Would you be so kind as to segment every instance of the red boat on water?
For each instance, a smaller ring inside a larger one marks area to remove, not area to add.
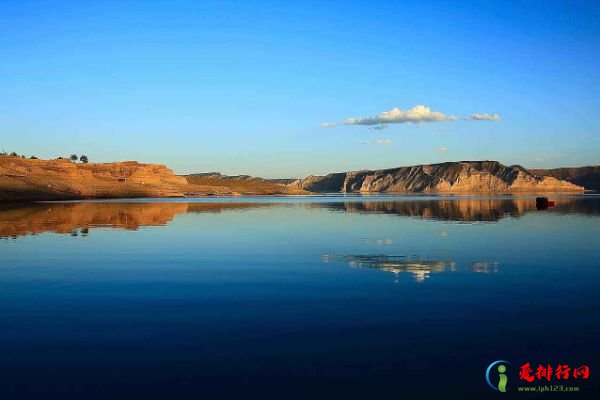
[[[536,200],[536,208],[539,210],[547,209],[547,208],[556,206],[555,201],[549,201],[547,197],[537,197]]]

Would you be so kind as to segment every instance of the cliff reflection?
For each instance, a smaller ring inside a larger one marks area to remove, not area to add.
[[[527,213],[574,214],[582,214],[590,216],[600,216],[600,196],[561,197],[556,199],[556,206],[549,210],[536,211],[535,197],[513,198],[413,198],[390,200],[380,197],[362,198],[351,200],[341,197],[325,201],[316,200],[312,198],[284,198],[239,199],[210,201],[206,199],[174,202],[157,201],[44,203],[0,206],[0,238],[16,237],[47,232],[86,236],[94,228],[108,228],[136,230],[144,226],[164,226],[173,220],[178,214],[193,213],[215,213],[247,210],[270,207],[288,207],[292,209],[322,209],[335,212],[373,214],[385,214],[455,222],[495,222],[507,217],[519,217]],[[384,238],[373,244],[383,246],[392,244],[392,240]]]
[[[87,236],[91,228],[110,228],[130,230],[136,230],[144,226],[165,226],[174,219],[177,214],[192,213],[216,213],[229,210],[244,210],[261,206],[265,206],[269,204],[237,203],[201,203],[167,202],[76,202],[72,203],[48,203],[32,204],[0,208],[0,238],[15,238],[20,236],[40,234],[46,232],[50,232],[75,236]]]
[[[445,199],[404,200],[396,201],[351,201],[336,203],[322,204],[318,205],[332,210],[353,213],[378,213],[405,216],[444,221],[467,222],[496,222],[506,217],[519,217],[529,212],[541,212],[536,209],[535,197],[525,198],[475,198],[463,199],[459,198]],[[556,206],[551,210],[540,211],[545,212],[568,214],[578,213],[588,215],[600,215],[600,197],[562,197],[556,200]]]
[[[402,273],[410,273],[416,282],[422,283],[434,273],[447,272],[456,272],[459,268],[457,263],[453,261],[432,261],[414,257],[377,254],[368,254],[366,255],[322,255],[320,260],[324,263],[330,263],[339,262],[348,264],[351,268],[371,268],[392,273],[396,276],[396,283],[398,280],[398,275]],[[466,270],[479,273],[493,273],[498,272],[498,262],[479,261],[468,263]]]

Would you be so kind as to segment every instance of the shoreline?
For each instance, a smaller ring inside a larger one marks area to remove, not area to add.
[[[287,199],[328,198],[369,199],[420,198],[430,198],[443,200],[448,199],[489,199],[546,197],[553,196],[557,198],[566,197],[574,197],[600,195],[600,191],[587,190],[582,192],[501,192],[341,192],[290,194],[243,194],[229,195],[225,194],[213,195],[184,196],[142,197],[114,197],[58,198],[46,199],[42,198],[32,199],[2,200],[0,206],[43,203],[47,204],[58,203],[109,203],[162,202],[167,203],[172,202],[183,203],[198,200],[210,200],[228,202],[232,200],[259,199]]]
[[[236,198],[242,196],[309,196],[317,194],[355,194],[364,196],[385,194],[400,195],[480,195],[486,196],[538,194],[581,194],[587,192],[583,186],[553,177],[536,175],[519,166],[506,166],[496,161],[460,161],[373,171],[344,172],[293,180],[272,180],[244,175],[236,176],[226,176],[216,173],[179,176],[163,164],[144,164],[133,161],[106,163],[76,163],[65,159],[47,160],[2,156],[0,160],[0,203],[15,203],[19,202],[154,198],[188,198],[213,197]]]

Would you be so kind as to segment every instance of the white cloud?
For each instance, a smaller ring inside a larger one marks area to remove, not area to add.
[[[325,123],[321,123],[320,126],[322,128],[332,128],[336,126],[337,125],[336,123],[324,122]]]
[[[371,141],[364,141],[360,142],[360,144],[367,145],[388,145],[393,143],[394,142],[390,139],[379,139],[381,140]]]
[[[427,122],[453,121],[458,118],[451,116],[447,116],[442,113],[434,111],[423,105],[419,105],[407,110],[401,110],[396,107],[389,111],[382,112],[376,116],[370,117],[358,117],[350,118],[345,121],[345,125],[384,125],[392,123],[403,123],[410,122],[414,123]]]
[[[482,114],[473,114],[466,118],[466,119],[471,120],[494,121],[498,121],[502,118],[497,114],[492,114],[484,113]]]
[[[444,146],[443,146],[436,148],[436,152],[443,153],[447,152],[448,150],[448,148]]]

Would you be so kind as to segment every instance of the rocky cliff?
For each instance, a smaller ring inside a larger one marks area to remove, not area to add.
[[[323,176],[310,176],[304,179],[292,182],[290,186],[313,192],[435,192],[458,193],[500,193],[523,192],[583,192],[583,187],[549,176],[538,176],[519,166],[507,166],[495,161],[463,161],[428,165],[420,165],[373,171],[361,171],[342,173],[336,173]]]
[[[587,190],[593,190],[597,191],[600,190],[600,166],[586,166],[584,167],[558,168],[554,169],[531,169],[530,171],[535,174],[543,176],[550,176],[558,179],[567,181],[579,186],[583,186]]]
[[[19,201],[112,198],[167,197],[189,197],[209,195],[236,195],[299,194],[333,192],[417,192],[500,193],[523,192],[582,192],[583,188],[572,183],[549,176],[539,176],[519,166],[506,166],[494,161],[458,162],[395,168],[384,170],[335,173],[324,176],[312,176],[299,180],[271,180],[246,176],[229,177],[214,173],[183,176],[177,176],[165,165],[143,164],[134,161],[98,164],[77,164],[67,160],[33,160],[0,155],[0,202]]]
[[[49,160],[27,159],[10,156],[0,156],[0,202],[51,200],[97,199],[108,198],[137,198],[190,197],[210,195],[234,195],[299,194],[303,192],[287,185],[287,180],[270,180],[246,176],[228,177],[213,173],[186,176],[177,176],[167,166],[156,164],[144,164],[133,161],[91,164],[74,163],[65,159]]]
[[[100,164],[76,164],[68,160],[32,160],[15,157],[3,156],[0,160],[0,200],[40,200],[100,198],[168,197],[183,197],[187,183],[185,179],[174,175],[172,171],[163,165],[143,164],[134,161]]]
[[[195,185],[201,185],[225,188],[235,194],[260,195],[274,195],[297,194],[304,194],[298,188],[287,185],[295,180],[291,179],[267,179],[246,175],[228,176],[215,172],[205,173],[193,174],[185,176],[188,183]]]

